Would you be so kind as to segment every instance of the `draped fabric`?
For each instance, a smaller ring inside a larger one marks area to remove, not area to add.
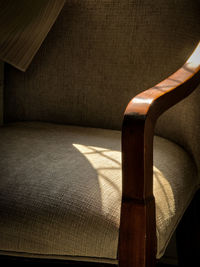
[[[16,0],[1,0],[0,3],[0,59],[11,64],[17,68],[21,70],[25,71],[45,38],[56,19],[66,0]]]

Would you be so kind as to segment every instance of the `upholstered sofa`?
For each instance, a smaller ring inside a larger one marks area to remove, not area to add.
[[[199,187],[200,160],[200,93],[198,85],[200,78],[199,72],[198,53],[175,74],[163,82],[159,83],[180,68],[192,53],[199,41],[200,31],[199,1],[191,0],[172,1],[102,0],[68,0],[32,62],[27,70],[23,72],[8,64],[1,64],[1,93],[3,97],[2,127],[0,129],[0,255],[30,258],[59,259],[69,261],[117,264],[121,266],[154,266],[156,260],[162,257],[173,233]]]

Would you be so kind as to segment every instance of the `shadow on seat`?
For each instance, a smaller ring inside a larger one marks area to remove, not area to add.
[[[0,254],[4,257],[20,257],[26,259],[57,261],[63,263],[108,264],[123,267],[154,267],[157,260],[162,257],[171,237],[199,187],[200,159],[200,116],[199,109],[200,97],[198,84],[200,83],[200,45],[197,46],[195,54],[187,60],[199,41],[199,1],[170,1],[160,0],[151,5],[147,1],[125,0],[121,1],[73,0],[65,1],[45,0],[37,13],[35,1],[28,2],[19,0],[18,5],[24,7],[24,3],[32,3],[35,15],[23,28],[16,26],[12,19],[8,25],[11,31],[0,39],[0,58],[8,62],[0,66],[0,95],[4,95],[1,102],[3,107],[2,124],[0,132]],[[32,57],[49,30],[50,31],[34,59]],[[24,73],[9,65],[11,63],[24,71],[32,60],[32,63]],[[16,18],[27,15],[24,11],[18,15],[12,7],[12,13],[16,13]],[[6,54],[13,57],[14,61],[2,56]],[[13,2],[8,1],[8,12]],[[6,3],[0,1],[0,5],[5,7]],[[18,51],[25,57],[19,57]],[[194,232],[199,232],[195,225]]]

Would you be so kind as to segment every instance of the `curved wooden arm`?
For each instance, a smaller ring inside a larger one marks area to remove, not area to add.
[[[164,111],[184,98],[192,92],[196,88],[200,81],[200,42],[195,51],[188,61],[184,64],[182,68],[168,78],[152,88],[141,93],[131,100],[126,109],[124,116],[122,131],[122,196],[121,215],[119,237],[118,253],[119,261],[119,267],[140,267],[155,266],[157,245],[156,232],[155,202],[153,194],[153,140],[155,123],[158,118]]]
[[[162,113],[175,104],[190,94],[197,86],[200,82],[200,42],[192,55],[180,69],[168,78],[155,86],[141,93],[132,99],[125,110],[122,132],[122,158],[123,180],[123,198],[143,200],[147,199],[153,196],[153,139],[155,122]]]

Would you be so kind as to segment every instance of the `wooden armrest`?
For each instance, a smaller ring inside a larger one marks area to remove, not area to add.
[[[119,266],[125,266],[129,267],[136,266],[140,266],[145,267],[147,261],[150,266],[155,266],[157,245],[156,232],[155,200],[153,194],[153,140],[155,123],[158,118],[164,111],[184,98],[192,92],[196,88],[200,81],[200,42],[195,51],[182,68],[168,78],[157,85],[141,93],[131,100],[126,109],[124,116],[122,131],[122,198],[118,253],[119,257]]]
[[[154,128],[156,121],[161,114],[169,108],[190,94],[197,86],[200,82],[200,42],[192,55],[182,67],[172,75],[155,86],[139,94],[131,100],[126,109],[124,116],[122,131],[122,159],[123,181],[123,198],[125,199],[146,200],[153,197],[153,142]]]

